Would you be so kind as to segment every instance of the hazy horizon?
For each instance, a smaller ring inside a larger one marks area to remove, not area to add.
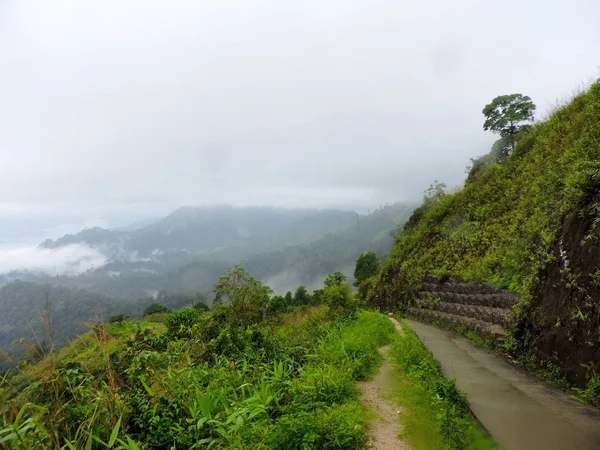
[[[481,108],[497,95],[521,91],[538,104],[538,119],[557,101],[597,74],[600,32],[594,20],[600,13],[600,5],[589,0],[571,2],[555,1],[508,2],[487,5],[468,0],[449,3],[438,0],[417,4],[402,2],[306,2],[296,5],[263,0],[256,2],[128,1],[115,4],[66,0],[22,2],[11,0],[0,3],[0,158],[5,172],[0,179],[0,242],[15,242],[35,236],[56,236],[88,226],[118,227],[145,218],[164,216],[178,206],[219,204],[297,207],[328,207],[363,211],[387,203],[420,199],[424,189],[436,179],[452,187],[462,184],[469,159],[486,153],[496,136],[482,130]]]

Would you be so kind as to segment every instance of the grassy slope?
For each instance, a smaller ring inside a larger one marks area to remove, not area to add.
[[[164,325],[150,322],[129,322],[107,326],[100,335],[91,331],[64,348],[59,354],[23,371],[0,390],[0,399],[10,397],[15,399],[0,408],[0,440],[12,434],[16,426],[24,440],[18,441],[16,435],[6,441],[8,448],[63,448],[68,439],[78,447],[84,445],[90,433],[106,442],[120,417],[118,435],[122,438],[131,437],[149,449],[175,445],[179,448],[192,448],[193,444],[211,443],[213,448],[362,448],[368,429],[369,415],[360,404],[355,381],[368,376],[380,361],[375,350],[388,342],[395,331],[388,320],[375,313],[361,312],[354,321],[332,322],[326,307],[316,307],[289,313],[271,323],[248,329],[240,335],[220,326],[218,336],[209,341],[194,338],[170,341],[162,350],[153,347],[153,340],[162,333]],[[22,408],[33,427],[27,430],[15,413],[30,401],[46,409],[32,407]],[[210,328],[211,317],[209,313],[204,319],[203,333]]]
[[[540,271],[556,258],[554,251],[561,228],[562,219],[566,216],[589,215],[597,217],[598,209],[594,199],[600,178],[600,82],[596,82],[588,92],[575,98],[570,104],[557,111],[548,121],[536,125],[518,144],[506,163],[493,165],[459,192],[445,196],[431,206],[415,224],[404,231],[397,241],[392,252],[379,273],[368,286],[368,297],[371,303],[382,307],[395,308],[410,300],[412,294],[427,273],[456,276],[468,281],[490,281],[522,295],[522,301],[516,310],[518,318],[530,321],[528,303]],[[588,237],[598,238],[598,229],[594,226]]]

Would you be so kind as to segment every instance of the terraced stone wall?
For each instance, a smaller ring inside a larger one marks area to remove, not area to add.
[[[491,339],[501,344],[507,335],[505,325],[511,313],[510,309],[519,297],[489,284],[471,284],[441,279],[431,276],[427,276],[414,306],[408,309],[408,314],[418,319],[452,329],[464,329],[474,332],[487,339]]]

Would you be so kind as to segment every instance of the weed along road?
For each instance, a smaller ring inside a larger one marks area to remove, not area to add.
[[[455,333],[411,320],[405,321],[441,364],[444,375],[448,378],[455,378],[458,388],[467,394],[469,406],[479,421],[505,450],[600,450],[600,411],[572,400],[564,393],[513,366],[510,362],[486,350],[474,346],[468,341]]]

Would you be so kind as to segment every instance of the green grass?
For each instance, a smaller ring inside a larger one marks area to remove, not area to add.
[[[43,449],[68,448],[70,442],[77,448],[84,448],[91,435],[108,443],[113,434],[126,443],[129,438],[146,448],[202,448],[207,445],[214,449],[364,449],[372,414],[361,405],[356,381],[368,377],[381,362],[376,350],[392,340],[396,332],[388,319],[377,313],[360,311],[352,318],[332,319],[328,307],[314,307],[245,328],[233,328],[210,314],[201,317],[184,339],[170,339],[163,324],[131,321],[106,326],[100,340],[93,331],[81,337],[61,351],[54,362],[31,367],[21,382],[29,384],[19,395],[13,405],[24,413],[17,419],[8,403],[0,411],[0,435],[8,449]],[[131,444],[120,448],[136,448]]]
[[[396,364],[399,381],[394,395],[404,412],[401,416],[401,422],[403,426],[402,438],[406,440],[413,450],[443,450],[458,449],[487,450],[499,448],[489,436],[477,426],[468,409],[464,394],[458,390],[454,380],[447,380],[442,376],[439,363],[423,345],[407,325],[403,324],[404,336],[395,337],[390,353],[392,360]]]

